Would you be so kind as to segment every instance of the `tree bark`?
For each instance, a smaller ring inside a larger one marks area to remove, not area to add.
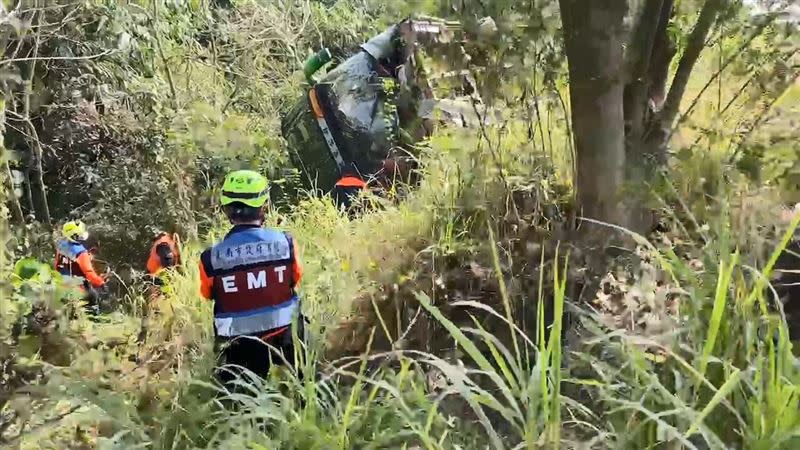
[[[647,2],[637,21],[629,49],[627,69],[629,72],[628,83],[625,88],[626,151],[626,182],[627,186],[626,205],[629,229],[643,235],[653,226],[654,218],[647,205],[649,191],[646,184],[656,179],[658,167],[666,160],[655,162],[655,156],[661,146],[658,140],[649,140],[649,132],[656,110],[661,107],[670,63],[674,54],[674,47],[667,32],[667,28],[673,9],[673,0]]]
[[[6,172],[5,177],[5,187],[7,195],[7,201],[11,214],[11,219],[13,223],[20,225],[24,224],[24,215],[20,203],[13,186],[13,179],[11,169],[7,159],[5,147],[0,144],[2,151],[0,151],[0,159],[5,159],[4,163]],[[3,139],[3,130],[0,130],[0,139]]]
[[[641,139],[644,132],[647,118],[650,89],[652,82],[649,73],[650,64],[656,43],[668,38],[666,34],[666,24],[662,24],[662,11],[666,9],[671,10],[672,0],[653,0],[647,2],[636,21],[626,55],[626,69],[628,73],[628,78],[624,94],[624,105],[626,128],[626,136],[629,150],[633,141]]]
[[[36,210],[31,189],[30,174],[30,164],[31,156],[27,155],[23,172],[22,170],[23,178],[22,182],[23,192],[22,198],[24,202],[28,217],[35,221],[36,219]]]
[[[648,97],[655,111],[661,110],[666,96],[666,88],[669,72],[669,66],[677,51],[675,44],[670,37],[668,33],[668,28],[669,22],[674,12],[674,0],[665,0],[659,15],[658,29],[656,31],[656,38],[652,50],[649,65],[647,69],[647,76],[650,83],[649,88]]]
[[[647,97],[643,96],[642,86],[636,87],[635,107],[630,112],[640,112],[642,104],[648,105],[644,111],[652,113],[636,117],[626,117],[632,124],[626,137],[627,153],[627,180],[631,193],[640,193],[628,196],[629,223],[632,230],[641,233],[646,233],[653,225],[654,219],[647,206],[647,184],[657,182],[660,169],[666,166],[671,127],[676,117],[693,69],[704,47],[708,34],[724,4],[724,0],[707,0],[703,5],[696,23],[690,35],[662,108],[659,104],[663,95],[669,65],[674,55],[674,49],[667,34],[667,27],[672,8],[672,1],[664,2],[658,16],[658,26],[656,38],[650,57],[648,72]]]
[[[583,217],[620,226],[627,226],[626,214],[620,204],[620,195],[625,179],[625,129],[623,100],[624,78],[623,46],[625,33],[623,22],[627,9],[627,0],[560,0],[560,4],[567,56],[569,65],[571,112],[575,144],[577,149],[577,177],[576,182],[577,196]],[[598,228],[584,224],[591,235],[605,236]]]
[[[27,118],[26,123],[30,135],[27,139],[28,144],[32,154],[32,160],[31,171],[34,178],[30,180],[32,197],[36,212],[37,219],[42,223],[47,225],[51,225],[51,217],[47,197],[47,189],[43,179],[43,169],[42,162],[43,154],[41,144],[35,127],[31,121]]]
[[[725,4],[725,0],[705,0],[680,60],[668,93],[664,96],[669,67],[676,52],[667,31],[675,0],[648,0],[637,15],[624,58],[623,49],[628,37],[623,23],[627,10],[627,0],[559,0],[569,69],[572,125],[577,153],[576,189],[583,217],[621,226],[640,233],[647,232],[654,219],[647,206],[647,184],[656,181],[660,170],[666,165],[670,126],[675,120],[691,74],[702,51],[711,28]]]
[[[8,151],[5,146],[5,110],[7,103],[8,93],[0,106],[0,160],[3,164],[5,173],[3,177],[4,179],[4,187],[7,197],[6,202],[8,203],[11,216],[11,221],[16,224],[20,225],[24,224],[24,216],[19,199],[16,194],[13,184],[13,176],[7,153]],[[2,87],[4,91],[8,92],[4,82]]]
[[[698,59],[704,47],[707,36],[717,16],[724,4],[724,0],[707,0],[704,4],[697,21],[689,37],[686,48],[680,60],[663,108],[658,119],[660,128],[669,127],[677,115],[682,100],[691,74]]]
[[[43,154],[41,142],[38,136],[38,132],[30,118],[30,101],[35,73],[40,41],[40,36],[37,34],[35,38],[33,50],[33,58],[29,64],[28,71],[28,76],[24,82],[23,103],[23,117],[27,130],[26,140],[32,155],[32,162],[31,166],[34,177],[33,176],[31,191],[35,194],[34,201],[37,217],[43,224],[51,225],[51,217],[47,197],[47,190],[43,178],[43,168],[42,164]],[[37,24],[37,33],[40,33],[41,20],[43,12],[38,13],[34,13]]]

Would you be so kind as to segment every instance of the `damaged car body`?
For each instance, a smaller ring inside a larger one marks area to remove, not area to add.
[[[470,72],[464,69],[470,62],[460,42],[464,37],[457,23],[434,19],[409,20],[392,26],[360,46],[358,51],[315,81],[313,74],[330,59],[330,53],[325,48],[308,60],[304,71],[309,83],[306,93],[282,119],[282,133],[288,144],[291,161],[299,172],[305,186],[320,193],[329,193],[344,177],[357,178],[372,186],[386,187],[398,179],[409,181],[415,165],[414,145],[432,134],[438,124],[444,122],[466,126],[464,111],[472,110],[474,102],[480,102]],[[449,83],[445,98],[439,99],[435,93],[436,80],[456,78],[457,83]]]

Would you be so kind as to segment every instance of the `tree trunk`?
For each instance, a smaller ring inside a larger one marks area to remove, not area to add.
[[[667,32],[667,28],[673,9],[673,0],[647,1],[636,23],[628,51],[628,82],[625,88],[624,106],[626,127],[626,170],[628,225],[630,230],[645,235],[652,227],[655,218],[648,207],[649,193],[648,184],[657,179],[657,169],[666,163],[666,158],[658,158],[664,137],[650,128],[656,109],[660,108],[663,98],[669,65],[674,54],[674,47]]]
[[[25,169],[23,172],[23,178],[22,182],[23,190],[23,198],[25,202],[28,216],[34,220],[36,220],[36,208],[34,204],[34,199],[31,187],[31,177],[30,175],[31,171],[30,166],[32,158],[29,154],[25,164]]]
[[[625,37],[623,22],[627,9],[627,0],[560,0],[560,4],[569,69],[569,77],[572,123],[577,154],[577,173],[576,186],[578,200],[583,217],[620,226],[627,226],[626,216],[619,197],[625,178],[625,131],[623,97],[624,80],[623,48]],[[594,230],[591,235],[600,237],[608,233],[598,233],[599,228],[583,224],[586,230]]]
[[[672,11],[673,2],[668,0],[663,2],[659,11],[655,9],[654,2],[646,5],[640,23],[645,28],[655,29],[655,34],[652,48],[647,53],[648,65],[636,68],[626,89],[626,120],[629,125],[626,138],[628,162],[627,175],[630,195],[627,196],[630,229],[641,234],[647,233],[655,223],[654,217],[647,205],[651,189],[649,184],[659,180],[659,170],[667,165],[670,130],[679,110],[690,76],[703,49],[710,30],[725,0],[708,0],[704,3],[686,46],[665,99],[666,81],[670,63],[675,53],[675,49],[667,33],[667,28]]]
[[[624,93],[624,108],[627,142],[641,139],[644,133],[647,118],[650,89],[653,82],[649,76],[649,69],[653,58],[654,48],[662,46],[660,40],[669,39],[666,33],[666,23],[662,23],[662,10],[671,10],[672,0],[653,0],[646,3],[636,22],[626,54],[627,82]],[[669,20],[668,13],[665,21]]]
[[[51,225],[51,219],[47,197],[47,190],[43,179],[42,156],[42,150],[38,135],[32,123],[28,120],[28,128],[31,135],[28,139],[29,144],[32,154],[32,168],[31,191],[33,195],[33,201],[36,211],[36,216],[40,222],[47,225]]]
[[[5,147],[0,144],[2,151],[0,151],[0,159],[5,159],[5,169],[6,173],[4,178],[6,179],[5,185],[7,196],[7,200],[11,214],[11,218],[12,222],[18,225],[24,224],[24,216],[20,203],[13,186],[13,179],[11,169],[5,154]],[[2,130],[0,130],[0,139],[3,138]]]
[[[25,80],[23,96],[23,117],[27,130],[26,140],[32,156],[32,166],[34,178],[30,181],[32,185],[31,189],[35,196],[33,202],[36,209],[36,214],[39,221],[49,226],[51,225],[51,217],[47,197],[47,190],[43,178],[43,169],[42,164],[43,154],[41,142],[39,138],[38,133],[31,119],[30,102],[33,86],[33,80],[35,76],[36,64],[36,59],[39,53],[40,36],[36,33],[32,55],[34,57],[30,62],[28,68],[28,75]],[[34,13],[37,27],[41,27],[42,17],[43,13]]]
[[[0,108],[0,159],[3,163],[5,172],[4,176],[0,176],[0,178],[4,178],[3,188],[4,188],[7,196],[6,200],[9,206],[12,222],[19,225],[24,224],[24,215],[20,203],[13,186],[13,177],[5,144],[5,108],[8,102],[4,99]],[[7,88],[4,84],[3,89]],[[0,195],[1,200],[3,195]]]
[[[681,57],[663,107],[652,119],[644,137],[642,148],[645,164],[649,163],[657,167],[666,164],[670,130],[680,108],[690,76],[701,53],[704,48],[707,37],[719,13],[725,4],[725,0],[707,0],[703,5],[696,23],[690,35],[685,49]]]
[[[655,33],[655,39],[651,53],[649,66],[647,69],[647,78],[649,81],[649,87],[648,98],[654,110],[659,111],[663,106],[666,95],[666,87],[669,74],[669,70],[670,64],[676,53],[676,44],[673,42],[668,33],[668,26],[671,18],[674,13],[674,0],[665,0],[662,6],[658,23],[658,27]]]
[[[662,128],[669,128],[676,117],[693,69],[704,47],[709,32],[726,0],[707,0],[704,4],[697,21],[690,35],[684,52],[680,60],[662,111],[660,113],[658,119]]]

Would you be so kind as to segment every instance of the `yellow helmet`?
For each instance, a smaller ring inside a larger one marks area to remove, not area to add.
[[[62,236],[67,239],[71,241],[75,241],[86,240],[88,237],[88,231],[84,223],[80,221],[69,221],[63,225],[62,230]]]
[[[222,193],[220,199],[223,206],[236,202],[242,203],[250,207],[258,208],[264,205],[268,198],[268,180],[263,176],[257,172],[249,170],[241,170],[232,172],[227,175],[222,188]]]

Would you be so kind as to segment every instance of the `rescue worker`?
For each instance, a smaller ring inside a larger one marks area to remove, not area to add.
[[[178,247],[179,239],[177,235],[165,232],[161,232],[157,236],[151,247],[146,267],[148,274],[155,277],[165,269],[178,266],[181,264],[179,248]]]
[[[181,261],[179,247],[179,239],[177,235],[165,232],[160,232],[157,236],[151,247],[146,266],[148,281],[150,285],[148,290],[150,299],[154,300],[162,295],[162,291],[168,283],[168,275],[166,270],[171,268],[180,267]]]
[[[367,189],[367,183],[359,177],[356,173],[352,172],[348,173],[346,172],[336,183],[331,192],[331,196],[337,208],[343,208],[352,216],[357,213],[353,205],[354,201],[358,196],[360,192]]]
[[[66,281],[76,280],[82,291],[82,296],[86,300],[89,311],[96,313],[99,312],[99,306],[100,292],[106,289],[106,280],[95,271],[93,264],[93,255],[86,249],[85,242],[88,238],[88,231],[84,223],[80,221],[71,221],[64,224],[62,228],[62,238],[57,242],[57,246],[54,267]]]
[[[180,268],[181,262],[179,247],[180,240],[178,235],[161,231],[157,233],[151,247],[146,264],[146,274],[142,280],[144,284],[144,293],[149,301],[145,303],[142,312],[142,319],[140,331],[137,337],[137,342],[144,342],[152,323],[158,323],[152,316],[159,314],[161,308],[151,308],[152,304],[161,298],[168,297],[175,295],[170,282],[172,270]]]
[[[202,296],[214,301],[214,329],[218,340],[227,344],[222,355],[226,363],[244,367],[262,377],[267,375],[272,364],[282,365],[285,361],[296,368],[293,322],[297,324],[297,336],[303,340],[303,320],[300,316],[300,302],[295,289],[303,273],[297,254],[297,247],[291,236],[284,232],[263,227],[268,191],[268,180],[255,171],[244,170],[230,173],[225,179],[220,199],[224,211],[233,227],[222,241],[203,252],[200,259],[200,287]],[[229,383],[236,377],[229,369],[218,370],[218,376],[223,383]]]

